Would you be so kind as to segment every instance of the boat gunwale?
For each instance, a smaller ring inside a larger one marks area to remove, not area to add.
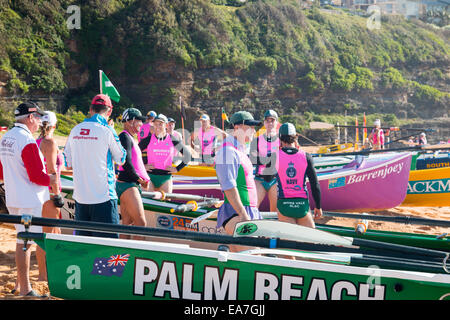
[[[369,167],[360,169],[348,168],[350,170],[338,169],[334,171],[336,171],[343,170],[340,172],[327,174],[318,172],[317,176],[319,181],[326,181],[326,180],[335,178],[340,177],[344,177],[355,174],[362,174],[368,171],[372,171],[391,164],[397,162],[404,161],[405,158],[410,156],[409,152],[408,154],[401,155],[390,160],[384,161],[380,161],[380,163]]]

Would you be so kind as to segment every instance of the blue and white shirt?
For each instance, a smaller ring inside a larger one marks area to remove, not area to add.
[[[126,152],[113,128],[108,125],[106,118],[98,114],[96,114],[79,124],[72,129],[67,141],[64,152],[66,167],[71,167],[73,170],[73,176],[74,190],[73,197],[78,203],[85,204],[93,204],[102,203],[111,200],[118,199],[115,189],[115,180],[114,161],[120,165],[124,163],[126,156]]]

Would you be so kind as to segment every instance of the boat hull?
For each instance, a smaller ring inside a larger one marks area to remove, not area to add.
[[[395,207],[401,204],[405,198],[407,190],[407,184],[410,170],[411,158],[411,154],[401,154],[386,161],[373,161],[367,162],[354,170],[347,170],[344,168],[333,171],[329,174],[318,175],[321,191],[321,202],[323,210],[332,211],[361,212],[362,211],[374,211],[388,209]],[[311,208],[316,207],[312,194],[311,188],[308,181],[307,186]]]
[[[449,298],[450,292],[450,275],[434,274],[358,267],[309,261],[303,261],[193,248],[187,246],[153,242],[75,236],[60,234],[47,234],[43,240],[37,240],[38,244],[46,250],[49,289],[53,296],[65,299],[101,300],[154,300],[173,299],[196,300],[286,300],[290,299],[353,300],[433,300]]]
[[[433,207],[450,206],[450,167],[445,168],[416,170],[411,171],[410,173],[406,198],[401,205],[404,206]]]

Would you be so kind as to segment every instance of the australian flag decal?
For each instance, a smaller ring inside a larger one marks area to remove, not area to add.
[[[93,269],[90,274],[96,275],[111,276],[115,275],[116,276],[121,277],[125,267],[127,263],[130,256],[129,254],[124,254],[120,255],[114,255],[108,258],[95,258],[93,265]]]

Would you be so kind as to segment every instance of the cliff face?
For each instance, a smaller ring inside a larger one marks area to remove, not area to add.
[[[154,110],[179,118],[180,100],[187,107],[189,127],[201,111],[206,111],[219,125],[222,107],[229,114],[240,109],[250,110],[259,118],[269,107],[286,116],[300,116],[306,112],[318,114],[338,114],[383,113],[394,114],[399,118],[434,118],[448,115],[450,106],[449,90],[450,78],[448,32],[434,29],[420,22],[394,17],[383,17],[380,30],[367,29],[367,18],[352,15],[341,10],[301,9],[295,1],[251,1],[239,8],[215,5],[210,0],[138,0],[86,1],[81,5],[82,25],[80,30],[65,30],[65,8],[74,1],[49,1],[47,5],[39,7],[30,0],[12,1],[0,0],[1,23],[0,36],[7,43],[0,51],[0,100],[9,101],[28,98],[51,99],[58,110],[65,110],[73,104],[85,112],[91,97],[98,92],[98,69],[104,70],[123,97],[114,112],[117,117],[125,107],[136,106],[145,111]],[[29,23],[31,30],[22,27],[25,23]],[[8,32],[16,37],[5,37]],[[45,27],[51,22],[52,28]]]

